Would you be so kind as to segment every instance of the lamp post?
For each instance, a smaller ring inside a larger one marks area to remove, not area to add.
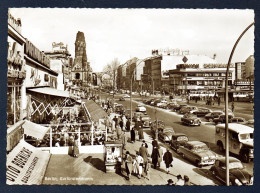
[[[226,157],[226,184],[227,186],[231,185],[229,183],[229,139],[228,118],[228,77],[230,65],[233,55],[237,45],[242,37],[247,32],[250,27],[254,25],[254,22],[253,22],[244,30],[237,40],[232,50],[228,61],[226,73],[225,86],[225,139],[226,153],[225,151]]]
[[[131,79],[130,82],[130,119],[132,124],[132,81],[134,73],[136,70],[137,66],[143,62],[143,61],[147,59],[146,57],[145,59],[141,59],[143,60],[139,61],[138,65],[137,63],[136,66],[132,73],[131,72],[130,79]]]

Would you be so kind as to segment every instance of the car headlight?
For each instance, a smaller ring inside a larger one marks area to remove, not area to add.
[[[255,151],[252,149],[251,148],[250,153],[253,153]]]
[[[235,183],[238,185],[242,185],[242,183],[237,179],[235,179]]]

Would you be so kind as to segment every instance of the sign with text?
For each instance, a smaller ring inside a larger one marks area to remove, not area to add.
[[[37,149],[29,144],[22,140],[21,140],[19,144],[7,155],[6,176],[6,183],[9,185],[40,185],[44,176],[47,165],[50,158],[50,154]]]

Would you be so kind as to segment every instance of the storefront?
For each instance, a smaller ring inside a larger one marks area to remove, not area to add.
[[[7,127],[9,127],[17,122],[23,118],[24,114],[23,109],[25,98],[25,91],[24,80],[26,76],[26,73],[24,57],[24,50],[25,38],[20,34],[21,30],[21,20],[13,18],[9,12],[8,14],[8,52],[7,59],[8,71],[7,76],[8,80],[7,97]]]

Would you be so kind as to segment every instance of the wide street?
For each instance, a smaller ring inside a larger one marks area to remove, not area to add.
[[[152,119],[152,121],[156,119],[161,120],[165,123],[165,125],[171,126],[174,128],[175,132],[179,132],[184,133],[189,137],[189,140],[196,140],[204,142],[209,146],[209,148],[218,154],[224,156],[224,153],[219,151],[218,147],[215,143],[215,124],[204,121],[202,122],[201,126],[186,126],[181,123],[181,118],[183,115],[178,114],[178,113],[163,109],[159,108],[155,108],[154,106],[144,105],[147,109],[147,113]],[[185,171],[189,169],[194,170],[190,173],[196,171],[197,174],[199,170],[200,175],[205,175],[210,167],[211,166],[204,167],[201,169],[196,168],[193,164],[181,158],[178,154],[174,153],[174,157],[176,157],[181,160],[182,164],[188,164],[189,166],[185,168]],[[138,104],[143,104],[141,96],[133,95],[132,98],[132,110],[134,111]],[[114,95],[115,102],[123,104],[126,109],[130,109],[130,98],[128,98],[124,101],[119,101],[120,95]],[[249,163],[243,163],[249,173],[253,175],[253,169],[254,165],[252,161]],[[253,118],[249,110],[248,114],[235,113],[235,116],[242,116],[248,120]],[[108,96],[107,94],[103,93],[101,96],[102,99],[108,98],[112,98],[114,96]],[[150,136],[151,136],[150,128],[144,131]],[[238,156],[230,154],[232,156],[239,158]],[[200,106],[207,106],[205,105],[197,104]],[[168,144],[164,144],[164,146],[169,146]],[[204,173],[200,173],[203,171]],[[210,175],[207,176],[210,177]]]

